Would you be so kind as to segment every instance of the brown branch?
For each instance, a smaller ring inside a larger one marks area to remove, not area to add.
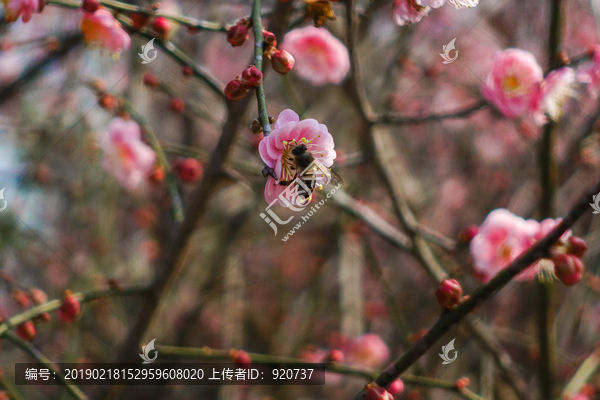
[[[600,191],[600,180],[595,185],[583,194],[571,210],[555,228],[523,254],[512,262],[487,283],[477,288],[470,298],[449,311],[443,311],[438,319],[425,335],[416,342],[374,381],[380,386],[385,387],[395,380],[432,347],[434,343],[438,340],[453,327],[498,292],[518,274],[537,260],[548,257],[552,247],[560,238],[564,232],[571,228],[574,224],[589,209],[589,204],[593,195]],[[361,398],[359,394],[355,399]]]
[[[486,107],[489,103],[485,100],[480,100],[480,101],[471,106],[455,111],[447,113],[433,114],[419,117],[413,116],[407,116],[385,115],[378,118],[372,122],[375,124],[410,124],[423,123],[443,120],[446,119],[458,119],[468,117],[474,113]]]

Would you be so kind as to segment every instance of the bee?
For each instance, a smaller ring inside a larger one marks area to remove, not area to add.
[[[322,189],[322,185],[317,182],[319,178],[325,176],[327,183],[332,182],[336,182],[343,183],[342,178],[336,173],[330,169],[315,161],[314,156],[309,152],[307,147],[303,142],[294,146],[291,151],[292,156],[288,160],[293,162],[291,169],[295,171],[294,179],[290,181],[280,181],[279,184],[283,186],[288,186],[297,180],[299,181],[297,193],[304,203],[310,200],[316,188]]]

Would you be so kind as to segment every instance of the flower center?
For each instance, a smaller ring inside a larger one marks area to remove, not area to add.
[[[499,257],[503,260],[505,260],[509,258],[511,254],[512,248],[509,244],[505,243],[503,243],[500,247],[498,251]]]
[[[508,75],[510,76],[505,77],[502,82],[502,86],[504,90],[509,92],[513,92],[519,89],[520,87],[520,83],[517,77],[513,75]]]

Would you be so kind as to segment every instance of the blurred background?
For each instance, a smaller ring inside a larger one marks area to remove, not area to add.
[[[160,300],[156,317],[140,342],[214,349],[242,349],[249,352],[322,361],[333,348],[345,352],[345,364],[369,370],[384,368],[435,321],[440,310],[433,294],[437,285],[416,254],[387,239],[347,209],[366,205],[388,224],[414,238],[401,223],[390,190],[399,190],[420,224],[443,235],[443,240],[425,240],[433,256],[448,275],[460,281],[468,295],[481,283],[473,273],[468,246],[457,236],[466,226],[480,224],[491,210],[502,207],[525,218],[536,218],[540,194],[537,149],[542,130],[530,121],[505,119],[492,107],[485,107],[462,118],[411,124],[366,125],[357,109],[350,81],[316,87],[293,72],[283,76],[271,71],[264,76],[268,111],[273,118],[289,107],[303,118],[314,118],[326,125],[334,138],[338,155],[333,169],[344,179],[343,189],[285,242],[281,240],[286,226],[276,235],[259,215],[267,208],[258,144],[263,134],[253,135],[249,126],[257,114],[254,94],[226,166],[227,176],[214,192],[199,225],[191,237],[180,273]],[[0,23],[0,89],[19,81],[16,90],[0,91],[0,185],[9,208],[0,213],[0,311],[5,319],[31,306],[18,299],[33,288],[42,289],[49,299],[61,299],[65,291],[84,292],[149,285],[157,272],[156,265],[179,224],[173,218],[171,193],[163,181],[148,179],[140,190],[128,191],[103,169],[98,139],[121,108],[98,103],[98,89],[109,92],[143,117],[158,139],[171,166],[186,158],[197,158],[205,168],[228,114],[225,103],[199,79],[183,75],[181,65],[160,47],[153,63],[142,65],[137,55],[148,39],[131,33],[131,47],[114,60],[108,52],[70,39],[79,32],[81,11],[49,4],[29,22]],[[450,3],[433,11],[420,22],[403,27],[394,24],[392,0],[358,1],[359,24],[356,50],[367,100],[379,115],[423,116],[465,109],[482,99],[480,88],[496,51],[515,46],[532,53],[546,72],[549,2],[484,0],[476,8],[456,10]],[[36,321],[33,345],[53,362],[111,362],[134,326],[145,298],[116,296],[84,303],[80,319],[67,325],[51,312],[49,321]],[[600,333],[599,220],[587,212],[573,230],[588,243],[584,281],[571,288],[555,284],[556,384],[560,390],[595,348]],[[511,283],[474,314],[473,325],[484,325],[500,347],[524,393],[537,393],[539,349],[537,335],[535,281]],[[598,176],[600,160],[599,102],[580,91],[556,129],[554,153],[558,167],[555,215],[562,216]],[[487,399],[518,399],[491,355],[467,326],[456,327],[408,372],[451,382],[463,377],[470,378],[469,389]],[[327,385],[316,387],[133,387],[126,399],[349,399],[367,383],[366,379],[327,373]],[[230,47],[223,32],[195,32],[180,26],[169,39],[225,84],[252,62],[253,38],[241,47]],[[590,1],[565,0],[562,8],[563,34],[560,47],[571,57],[580,56],[598,42],[599,22]],[[160,10],[229,25],[251,13],[251,1],[162,1]],[[31,356],[3,339],[0,361],[5,379],[13,380],[14,363],[32,361]],[[398,399],[443,399],[460,397],[456,392],[408,383]],[[26,399],[67,399],[70,394],[58,386],[22,386],[17,388]],[[337,18],[323,26],[346,44],[346,6],[342,2],[332,5]],[[304,2],[294,1],[286,30],[306,26]],[[437,352],[454,337],[458,360],[443,366]],[[185,204],[200,178],[186,182],[177,174],[175,186]],[[459,56],[452,64],[442,64],[442,47],[455,37]],[[596,374],[585,389],[589,398],[600,398],[600,378]],[[387,149],[382,161],[394,172],[390,179],[377,165],[378,148]],[[68,47],[31,74],[25,73],[63,46]],[[146,72],[159,78],[159,88],[143,84]],[[276,1],[263,1],[264,12],[276,8]],[[278,208],[276,213],[284,220],[294,213]],[[379,142],[371,141],[370,129],[378,131]],[[183,99],[184,109],[173,105],[173,99]],[[176,360],[159,352],[158,361]],[[94,387],[81,387],[89,395]]]

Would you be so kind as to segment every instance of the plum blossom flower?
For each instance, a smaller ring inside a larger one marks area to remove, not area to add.
[[[87,43],[90,44],[95,44],[105,48],[117,55],[124,49],[130,48],[130,36],[121,28],[121,24],[116,20],[110,12],[104,9],[100,9],[93,13],[84,13],[81,24],[81,30]]]
[[[30,21],[34,12],[36,12],[39,8],[39,0],[1,0],[5,7],[5,20],[9,22],[13,22],[17,20],[21,16],[22,21],[25,23]]]
[[[380,367],[389,357],[389,349],[382,339],[376,334],[370,333],[359,336],[348,343],[344,352],[346,356],[347,363],[358,368],[373,369]]]
[[[350,68],[350,61],[348,51],[342,42],[332,35],[329,31],[324,28],[317,28],[313,26],[309,26],[301,29],[295,29],[288,33],[285,37],[281,48],[291,53],[295,60],[295,69],[300,77],[309,81],[315,85],[323,85],[327,83],[339,84],[344,79]]]
[[[456,9],[459,9],[463,7],[467,8],[475,7],[479,4],[479,0],[447,0],[451,3],[455,5]]]
[[[576,92],[573,87],[576,83],[576,76],[574,70],[568,67],[565,67],[558,70],[551,71],[541,84],[537,95],[532,104],[532,111],[534,119],[537,125],[542,125],[547,122],[546,113],[551,119],[556,122],[560,119],[563,113],[563,107],[570,97],[576,97]]]
[[[540,85],[543,79],[543,72],[532,54],[523,50],[511,48],[497,53],[494,58],[491,71],[489,72],[485,82],[482,86],[482,92],[485,98],[496,106],[504,116],[513,118],[527,114],[531,110],[531,105],[537,96]]]
[[[583,83],[587,84],[587,90],[590,95],[596,98],[600,92],[600,45],[595,45],[593,48],[592,60],[587,62],[580,67],[577,72],[577,80]]]
[[[154,164],[156,159],[156,155],[152,149],[141,141],[141,134],[139,125],[133,121],[128,121],[118,118],[114,118],[111,122],[106,133],[101,137],[100,144],[104,152],[103,166],[105,170],[112,174],[118,181],[130,190],[136,189],[143,181],[147,177],[152,173]]]
[[[326,167],[331,167],[336,156],[333,138],[326,126],[313,119],[300,120],[298,115],[288,108],[280,113],[272,133],[264,138],[259,145],[259,152],[266,165],[274,170],[278,180],[271,177],[267,180],[265,191],[265,198],[268,203],[273,202],[287,188],[279,182],[292,182],[296,176],[296,168],[292,151],[297,145],[304,144],[314,158]],[[279,204],[285,207],[289,206],[279,199]]]
[[[419,22],[423,17],[427,15],[432,8],[436,9],[445,4],[446,0],[396,0],[394,3],[394,20],[400,27],[407,24]]]
[[[474,268],[477,275],[485,282],[489,281],[492,277],[505,268],[515,259],[530,247],[535,240],[535,235],[539,233],[540,228],[539,223],[533,220],[526,220],[505,209],[497,209],[490,212],[480,227],[478,233],[472,240],[470,244],[470,249],[474,262]],[[527,280],[528,276],[522,278]]]

